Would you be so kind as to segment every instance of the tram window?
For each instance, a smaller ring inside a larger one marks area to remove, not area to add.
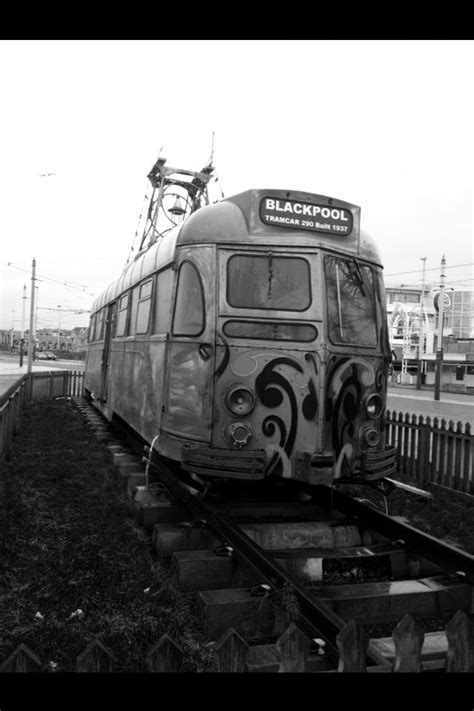
[[[250,255],[235,255],[229,259],[227,269],[227,301],[231,306],[239,308],[303,311],[307,309],[311,303],[310,265],[305,259],[292,257],[276,257],[270,253],[262,256]]]
[[[151,300],[153,279],[150,279],[145,282],[139,287],[136,323],[136,334],[146,334],[148,331],[149,320],[151,307]]]
[[[93,342],[94,341],[95,331],[96,315],[95,314],[91,316],[89,330],[89,339],[88,337],[89,342]]]
[[[127,324],[127,320],[129,301],[129,292],[120,298],[117,320],[115,336],[122,336],[126,335]]]
[[[203,288],[199,274],[195,266],[189,262],[183,262],[179,271],[178,282],[173,322],[173,334],[183,336],[198,336],[204,329],[205,319],[204,299]]]
[[[158,334],[166,333],[170,329],[171,311],[171,303],[173,280],[174,273],[172,269],[168,268],[161,272],[157,276],[157,282],[155,304],[155,312],[153,333]]]
[[[360,345],[372,347],[377,345],[377,330],[375,306],[375,294],[372,270],[367,266],[361,265],[353,259],[344,259],[326,255],[325,260],[328,324],[329,337],[333,343]]]
[[[103,307],[97,315],[97,323],[95,339],[99,341],[103,340],[104,334],[104,325],[105,321],[106,309]]]

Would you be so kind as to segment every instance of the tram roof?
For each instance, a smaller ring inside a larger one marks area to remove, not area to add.
[[[215,243],[249,247],[267,246],[324,248],[362,258],[381,265],[379,252],[372,238],[360,229],[360,207],[334,198],[306,192],[275,189],[252,189],[224,199],[220,202],[205,206],[192,214],[179,226],[171,230],[127,265],[120,276],[95,301],[92,308],[94,312],[140,281],[173,261],[176,246]]]

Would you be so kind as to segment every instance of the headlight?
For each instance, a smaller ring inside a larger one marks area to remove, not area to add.
[[[242,416],[251,412],[255,406],[255,398],[251,391],[246,388],[241,386],[238,386],[231,389],[227,394],[225,398],[225,402],[227,406],[234,414]]]
[[[382,399],[378,394],[372,394],[366,398],[364,403],[365,409],[367,416],[372,419],[376,419],[382,414],[384,406]]]

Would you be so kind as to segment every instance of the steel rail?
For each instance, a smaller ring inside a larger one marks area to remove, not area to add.
[[[318,600],[281,567],[275,560],[236,525],[231,519],[219,513],[183,486],[172,472],[160,464],[158,474],[168,490],[178,499],[184,500],[196,516],[202,519],[219,533],[225,543],[233,547],[237,557],[262,579],[262,583],[280,591],[286,583],[290,585],[299,603],[300,613],[298,623],[304,633],[312,639],[322,637],[326,643],[325,652],[328,658],[337,664],[339,659],[339,654],[336,637],[346,624],[330,607]],[[390,662],[369,645],[366,655],[367,666],[391,668]]]

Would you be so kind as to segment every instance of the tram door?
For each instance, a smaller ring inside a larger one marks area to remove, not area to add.
[[[215,248],[211,247],[182,248],[177,263],[177,283],[171,328],[168,345],[167,375],[165,394],[162,430],[177,437],[209,443],[211,439],[212,423],[213,376],[215,357]]]
[[[107,402],[107,387],[110,353],[111,340],[113,335],[115,322],[116,310],[116,302],[108,305],[105,324],[104,345],[101,364],[101,380],[99,400],[103,402]]]

